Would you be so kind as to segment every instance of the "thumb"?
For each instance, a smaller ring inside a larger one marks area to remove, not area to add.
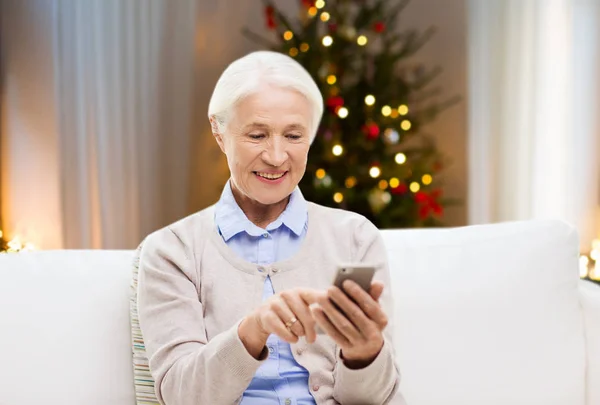
[[[369,292],[372,298],[376,301],[378,301],[382,294],[384,289],[384,285],[381,281],[376,281],[371,284],[370,292]]]

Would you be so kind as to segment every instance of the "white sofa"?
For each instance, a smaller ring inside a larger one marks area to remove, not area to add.
[[[600,405],[600,287],[578,279],[577,238],[573,229],[563,223],[542,221],[482,226],[455,229],[384,231],[383,236],[388,247],[396,305],[394,317],[397,353],[403,376],[401,387],[409,405]],[[129,317],[130,275],[133,251],[42,251],[0,256],[0,405],[131,405],[135,403],[132,371]]]

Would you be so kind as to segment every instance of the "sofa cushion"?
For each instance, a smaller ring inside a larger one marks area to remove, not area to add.
[[[558,221],[532,221],[451,229],[431,230],[383,231],[388,249],[395,301],[396,330],[395,339],[402,376],[401,388],[409,405],[585,405],[585,352],[582,314],[578,300],[578,242],[574,229]]]
[[[13,405],[59,404],[64,405],[130,405],[135,404],[131,363],[132,359],[129,320],[129,299],[133,251],[39,251],[0,255],[0,404]]]
[[[140,327],[137,306],[137,293],[140,255],[142,244],[137,248],[132,267],[132,286],[130,302],[130,313],[132,341],[133,365],[136,403],[140,405],[158,405],[159,403],[155,393],[155,382],[151,374],[149,367],[149,361],[146,352],[142,333]]]

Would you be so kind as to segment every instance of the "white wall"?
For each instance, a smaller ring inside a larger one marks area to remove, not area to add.
[[[250,1],[224,0],[217,2],[206,2],[197,0],[198,18],[198,29],[196,41],[197,62],[196,73],[195,128],[197,128],[192,154],[193,170],[189,208],[191,212],[215,203],[228,176],[226,162],[210,133],[206,113],[209,99],[218,76],[228,63],[248,52],[257,49],[258,45],[245,38],[241,33],[242,26],[247,26],[258,32],[265,32],[263,5],[259,0]],[[401,15],[399,23],[408,28],[424,29],[432,25],[438,27],[438,34],[418,53],[417,58],[428,66],[439,64],[445,70],[436,83],[443,87],[447,96],[456,94],[466,97],[466,19],[465,0],[413,0]],[[462,199],[466,203],[466,98],[460,104],[445,112],[425,130],[435,136],[441,151],[449,155],[454,160],[444,176],[446,195]],[[447,210],[446,222],[451,225],[460,225],[466,222],[466,204]],[[295,0],[277,2],[292,13],[300,2]]]

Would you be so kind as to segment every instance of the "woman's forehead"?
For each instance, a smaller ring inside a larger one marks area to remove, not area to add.
[[[257,126],[264,125],[269,125],[274,122],[285,121],[287,125],[293,125],[306,127],[311,118],[311,111],[310,104],[306,98],[296,91],[284,89],[278,89],[274,91],[264,91],[247,96],[238,103],[234,109],[234,117],[242,126],[253,125]]]

